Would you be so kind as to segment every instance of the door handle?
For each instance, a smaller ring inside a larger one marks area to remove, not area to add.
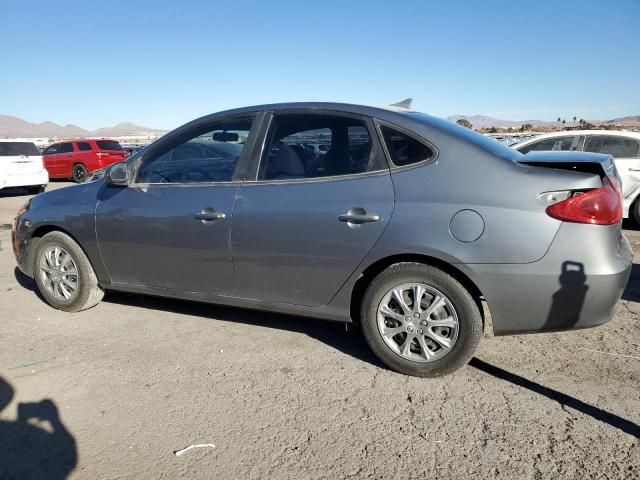
[[[347,223],[351,225],[360,225],[360,224],[376,222],[380,220],[380,216],[376,214],[367,214],[363,208],[356,207],[349,209],[347,213],[343,214],[338,217],[339,221]]]
[[[206,224],[214,221],[224,219],[226,218],[226,214],[221,212],[216,212],[213,208],[204,208],[201,212],[194,215],[194,219],[202,221],[202,223]]]
[[[630,168],[627,170],[634,172],[640,172],[640,168]]]

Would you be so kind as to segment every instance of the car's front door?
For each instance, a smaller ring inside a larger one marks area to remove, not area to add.
[[[626,198],[635,195],[640,187],[640,155],[639,157],[640,143],[637,139],[622,136],[606,135],[589,135],[585,143],[584,151],[588,152],[609,154],[613,156],[615,164],[622,181],[623,196]]]
[[[240,296],[272,302],[313,306],[326,305],[375,244],[388,222],[393,210],[394,192],[387,163],[369,119],[320,113],[292,113],[275,115],[271,121],[254,179],[241,185],[235,207],[231,238],[232,252]],[[327,146],[323,152],[319,145]]]
[[[44,165],[48,173],[51,178],[60,177],[59,164],[58,158],[59,156],[60,144],[53,144],[46,148],[43,153],[43,159]]]
[[[74,156],[74,148],[71,142],[60,143],[55,161],[56,175],[65,178],[72,178],[72,166],[76,160]]]
[[[221,120],[200,126],[178,136],[176,141],[155,147],[129,165],[133,182],[126,187],[110,186],[105,188],[96,209],[96,231],[102,257],[112,282],[119,284],[219,295],[236,295],[233,267],[229,249],[229,232],[234,202],[239,185],[236,175],[243,164],[247,137],[251,138],[254,116]]]

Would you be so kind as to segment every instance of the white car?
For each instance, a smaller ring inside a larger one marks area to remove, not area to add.
[[[42,155],[34,143],[30,142],[0,139],[0,189],[12,187],[25,187],[33,194],[40,193],[44,191],[49,180],[49,175],[47,171],[44,167]]]
[[[640,201],[637,201],[640,196],[640,132],[604,130],[576,130],[556,132],[540,135],[511,146],[522,153],[533,151],[580,151],[609,154],[614,157],[614,162],[622,180],[623,200],[623,214],[625,218],[631,217],[640,224]]]

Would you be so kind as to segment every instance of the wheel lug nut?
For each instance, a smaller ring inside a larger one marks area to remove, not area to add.
[[[417,334],[420,335],[423,333],[422,329],[419,329],[419,327],[416,331]]]
[[[410,321],[410,317],[408,316],[406,316],[405,319],[405,321],[408,321],[406,322]]]
[[[412,332],[413,331],[413,327],[412,326],[408,326],[407,329],[408,332]]]
[[[423,319],[420,323],[422,326],[426,326],[427,324],[428,323],[424,320]]]

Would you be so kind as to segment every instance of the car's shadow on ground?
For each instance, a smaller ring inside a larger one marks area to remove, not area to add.
[[[28,196],[32,194],[25,188],[19,187],[9,187],[7,188],[0,189],[0,198],[11,197]]]
[[[310,318],[268,313],[259,311],[157,297],[117,292],[106,292],[105,301],[116,304],[206,318],[290,331],[307,335],[359,360],[364,361],[379,368],[388,369],[373,354],[366,343],[359,327],[353,324],[347,333],[343,324]],[[582,401],[576,398],[490,364],[476,357],[471,360],[470,366],[494,377],[530,391],[562,404],[640,439],[640,426],[628,420]],[[634,271],[625,295],[637,299],[636,285],[640,279],[640,266],[634,265]],[[35,282],[15,268],[15,276],[20,285],[37,293]]]
[[[350,325],[348,331],[343,323],[325,321],[312,318],[279,314],[247,309],[221,306],[210,304],[118,292],[106,292],[105,301],[118,304],[194,316],[294,332],[304,334],[353,357],[381,368],[386,368],[369,349],[358,325]]]

